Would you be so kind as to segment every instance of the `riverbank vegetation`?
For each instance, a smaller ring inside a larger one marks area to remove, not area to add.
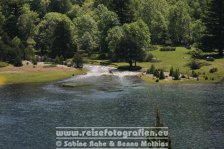
[[[35,65],[39,62],[47,62],[53,63],[52,67],[58,64],[70,67],[76,67],[81,68],[85,62],[98,62],[103,65],[108,65],[112,64],[117,65],[120,69],[137,70],[143,67],[145,71],[154,65],[159,73],[167,73],[172,67],[180,72],[180,78],[192,75],[197,76],[196,81],[207,80],[217,81],[222,79],[224,75],[223,70],[224,28],[224,8],[223,10],[224,2],[221,0],[197,0],[193,1],[185,0],[113,0],[106,1],[102,0],[35,0],[31,1],[27,0],[1,0],[0,5],[0,67],[4,67],[8,64],[12,64],[16,67],[22,67],[24,59],[30,61]],[[150,79],[154,79],[146,75],[145,78]],[[156,78],[156,82],[160,82]]]

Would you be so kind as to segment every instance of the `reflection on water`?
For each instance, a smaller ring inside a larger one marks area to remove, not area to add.
[[[79,76],[63,81],[52,84],[42,85],[11,85],[0,88],[0,149],[7,149],[15,148],[20,149],[26,149],[55,148],[55,127],[66,126],[74,127],[83,126],[93,126],[104,127],[109,126],[114,127],[118,126],[120,127],[127,126],[131,127],[142,126],[148,127],[153,125],[155,120],[154,111],[159,106],[164,124],[169,127],[174,148],[220,148],[224,146],[224,127],[224,108],[223,95],[224,85],[147,85],[138,78],[134,76],[137,74],[125,72],[121,73],[117,72],[113,74],[109,74],[110,67],[98,67],[86,65],[86,67],[90,72],[84,76]],[[61,86],[65,83],[77,83],[79,86],[69,88]]]

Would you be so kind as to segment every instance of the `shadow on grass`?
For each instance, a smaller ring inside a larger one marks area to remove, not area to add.
[[[117,70],[122,71],[139,71],[143,68],[142,67],[138,66],[131,66],[133,67],[127,66],[121,66],[117,68],[119,69]]]

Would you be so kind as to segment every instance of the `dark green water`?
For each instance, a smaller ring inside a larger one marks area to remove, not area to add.
[[[55,127],[93,127],[115,127],[117,126],[122,127],[126,126],[131,127],[149,127],[154,125],[155,119],[155,109],[160,108],[162,120],[169,129],[171,136],[173,147],[179,149],[196,149],[215,148],[220,149],[224,147],[224,85],[220,84],[214,85],[147,85],[136,77],[128,77],[123,74],[106,76],[99,75],[95,72],[88,76],[77,77],[66,81],[79,82],[82,86],[74,88],[65,88],[61,87],[62,82],[43,85],[12,85],[0,87],[0,149],[46,149],[55,148]]]

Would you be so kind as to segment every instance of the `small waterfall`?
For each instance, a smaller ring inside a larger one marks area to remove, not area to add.
[[[125,77],[130,76],[136,76],[140,74],[140,72],[123,71],[119,71],[114,67],[105,66],[93,65],[89,65],[85,64],[83,68],[87,70],[87,74],[85,75],[76,76],[72,78],[62,81],[65,82],[72,82],[74,81],[87,79],[91,77],[109,76],[119,77],[117,78],[122,79]]]
[[[115,67],[103,66],[88,65],[84,65],[84,67],[87,71],[88,70],[87,76],[94,76],[109,75],[117,76],[123,78],[121,77],[130,76],[136,76],[140,74],[140,72],[136,72],[124,71],[118,71]]]

